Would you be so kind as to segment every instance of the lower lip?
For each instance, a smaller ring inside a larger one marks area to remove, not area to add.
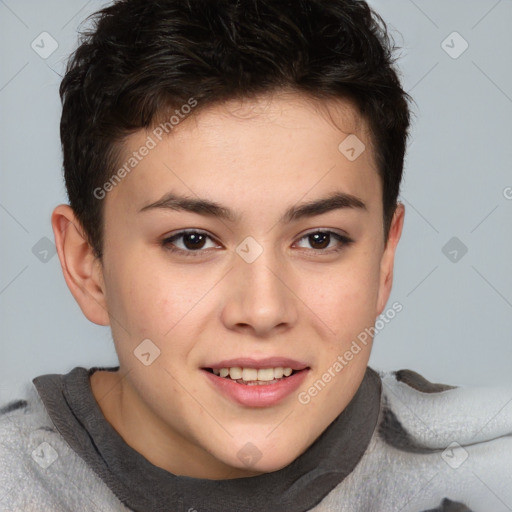
[[[276,404],[295,391],[302,383],[306,377],[309,369],[304,369],[295,373],[288,377],[284,378],[277,383],[265,385],[264,384],[250,385],[240,384],[230,378],[220,377],[206,370],[202,370],[216,389],[220,391],[234,401],[241,405],[251,407],[268,407]]]

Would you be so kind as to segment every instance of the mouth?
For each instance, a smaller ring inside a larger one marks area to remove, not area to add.
[[[257,361],[249,359],[223,361],[201,369],[210,385],[217,392],[238,404],[247,407],[269,407],[277,404],[293,393],[303,383],[311,369],[308,365],[299,362],[281,358],[273,358],[265,360]]]
[[[295,370],[289,367],[252,368],[250,367],[224,367],[220,368],[202,368],[206,371],[221,378],[230,380],[239,384],[251,386],[257,385],[259,386],[272,385],[298,373],[309,369],[309,366],[301,370]]]

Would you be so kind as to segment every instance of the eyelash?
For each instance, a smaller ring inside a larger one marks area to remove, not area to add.
[[[197,257],[203,255],[204,251],[209,249],[187,250],[180,249],[172,246],[172,243],[176,240],[188,234],[196,234],[203,235],[212,240],[214,239],[205,232],[198,230],[184,230],[162,240],[161,245],[167,250],[173,253],[179,253],[186,257]],[[316,230],[303,235],[299,240],[299,241],[316,234],[327,234],[335,238],[341,245],[334,249],[327,250],[323,249],[311,249],[307,250],[317,254],[330,254],[339,252],[354,242],[353,240],[345,236],[329,230]]]

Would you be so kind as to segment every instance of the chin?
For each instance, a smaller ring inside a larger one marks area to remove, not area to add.
[[[292,443],[290,438],[288,438],[289,444],[279,443],[277,447],[274,442],[269,444],[268,439],[263,438],[261,441],[255,440],[241,444],[241,448],[231,455],[228,464],[240,470],[245,470],[249,473],[266,473],[278,471],[292,463],[301,453],[297,448],[297,443]]]

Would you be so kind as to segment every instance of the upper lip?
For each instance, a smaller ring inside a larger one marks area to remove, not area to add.
[[[261,369],[281,367],[286,368],[290,368],[297,371],[308,368],[308,365],[302,362],[284,357],[272,357],[257,359],[246,357],[245,358],[229,359],[224,360],[204,366],[204,368],[218,369],[236,367]]]

